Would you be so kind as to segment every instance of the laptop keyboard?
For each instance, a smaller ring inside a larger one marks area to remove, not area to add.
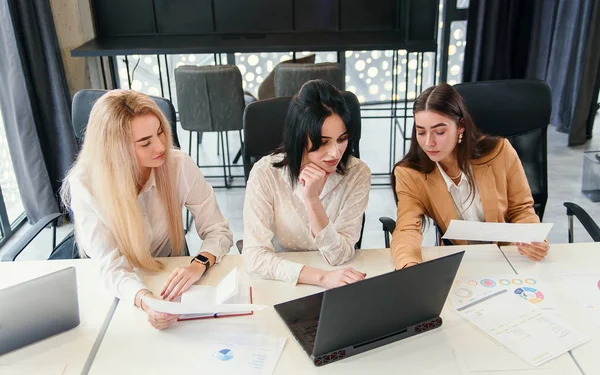
[[[314,346],[314,342],[316,338],[317,330],[318,325],[319,321],[318,319],[311,320],[299,322],[295,324],[290,327],[295,336],[296,336],[303,347],[311,354]]]

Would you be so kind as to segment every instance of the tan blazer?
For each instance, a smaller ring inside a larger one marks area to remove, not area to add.
[[[438,168],[427,174],[405,167],[397,167],[394,172],[396,181],[396,193],[398,200],[397,221],[392,240],[392,256],[397,270],[412,262],[422,262],[421,248],[422,240],[422,226],[423,214],[431,217],[444,233],[452,219],[457,219],[457,213],[448,189]],[[483,207],[485,222],[538,223],[539,219],[533,208],[533,198],[524,170],[516,152],[508,140],[502,139],[490,154],[480,159],[473,160],[472,166]],[[456,244],[466,244],[466,241],[452,241]]]

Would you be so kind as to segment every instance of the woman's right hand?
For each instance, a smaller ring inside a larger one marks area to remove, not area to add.
[[[142,304],[141,308],[147,313],[147,318],[150,324],[156,329],[162,330],[167,328],[177,321],[180,316],[181,315],[177,315],[159,312],[153,310],[146,304],[142,300]],[[150,294],[144,295],[144,299],[152,298],[153,299],[159,299],[154,296]]]
[[[329,289],[353,283],[365,279],[366,275],[367,274],[357,271],[350,267],[346,267],[338,270],[328,271],[324,271],[326,272],[322,280],[322,286]]]

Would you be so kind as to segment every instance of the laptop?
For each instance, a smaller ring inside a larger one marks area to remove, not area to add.
[[[0,355],[63,332],[78,326],[80,321],[75,267],[70,267],[0,290]]]
[[[274,308],[316,366],[320,366],[440,327],[442,325],[441,312],[464,254],[463,250],[457,253],[347,285],[298,299],[275,305]]]

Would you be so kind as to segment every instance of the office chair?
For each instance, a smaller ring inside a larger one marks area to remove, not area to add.
[[[50,224],[53,230],[52,243],[52,250],[48,260],[61,259],[72,259],[79,258],[79,251],[75,240],[74,231],[72,231],[56,246],[56,230],[57,222],[63,214],[55,213],[46,216],[34,224],[1,259],[3,261],[14,261],[17,257],[42,230]],[[94,104],[108,90],[81,90],[76,93],[73,98],[72,109],[72,120],[73,128],[79,147],[83,144],[85,132],[91,110]],[[176,129],[176,115],[175,110],[171,102],[164,98],[150,96],[155,102],[163,113],[171,125],[173,142],[175,147],[179,148],[179,142]]]
[[[457,84],[454,87],[462,97],[477,128],[485,134],[506,137],[515,149],[522,163],[532,194],[534,202],[533,208],[542,222],[548,196],[547,157],[547,132],[552,106],[551,90],[548,84],[539,80],[500,80]],[[380,218],[385,238],[386,248],[390,243],[390,236],[396,225],[395,221],[389,218]]]
[[[594,221],[586,211],[578,205],[574,203],[570,202],[564,202],[563,204],[567,209],[566,213],[568,217],[568,243],[574,243],[573,224],[573,216],[577,217],[577,218],[592,238],[594,242],[600,242],[600,228]]]
[[[91,110],[96,101],[103,95],[109,91],[105,90],[87,89],[78,91],[73,97],[72,108],[72,121],[73,127],[79,148],[81,148],[86,128]],[[176,148],[181,148],[177,134],[176,119],[176,113],[173,104],[167,99],[160,97],[150,96],[158,106],[169,122],[171,127],[173,143]]]
[[[263,157],[269,155],[283,143],[284,120],[292,97],[278,97],[271,99],[258,101],[250,104],[246,107],[243,118],[245,146],[243,152],[244,174],[247,182],[251,170],[254,164]],[[359,145],[361,134],[361,126],[360,105],[355,95],[351,92],[341,91],[350,112],[351,121],[348,125],[354,129],[354,137],[349,144],[353,156],[360,158]],[[363,213],[363,222],[360,236],[355,248],[360,248],[364,229],[365,216]],[[243,247],[243,240],[236,241],[236,246],[241,254]]]

